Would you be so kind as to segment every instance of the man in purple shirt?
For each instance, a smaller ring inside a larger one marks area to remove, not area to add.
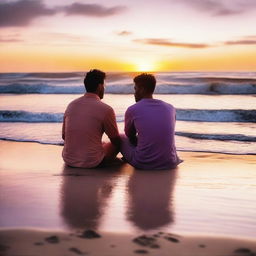
[[[136,103],[128,108],[125,114],[125,136],[123,136],[122,141],[121,152],[128,163],[139,169],[166,169],[175,168],[181,161],[177,156],[174,137],[175,131],[176,112],[173,106],[162,101],[161,100],[153,99],[153,94],[156,84],[156,80],[154,76],[150,74],[142,74],[134,78],[135,88],[134,86],[135,92],[134,94]]]

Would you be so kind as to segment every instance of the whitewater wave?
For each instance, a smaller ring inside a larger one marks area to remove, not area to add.
[[[249,122],[256,123],[256,110],[208,110],[186,109],[177,109],[177,114],[176,119],[182,121],[188,121],[211,122]],[[28,122],[32,123],[41,122],[63,122],[63,113],[57,113],[35,112],[22,111],[0,110],[0,122]],[[117,122],[124,122],[124,115],[117,115]]]
[[[256,142],[256,137],[243,135],[241,134],[201,134],[195,133],[179,132],[175,132],[175,135],[178,136],[199,140],[227,141],[246,142]],[[44,144],[60,145],[64,144],[62,139],[61,138],[53,140],[51,140],[44,138],[38,139],[40,138],[29,138],[21,137],[17,138],[8,136],[4,137],[0,136],[0,139],[3,140],[15,141],[20,142],[18,141],[25,142],[36,142]]]
[[[85,74],[84,73],[78,72],[54,72],[56,73],[50,72],[51,73],[45,72],[34,72],[30,73],[0,73],[0,78],[7,78],[12,79],[32,77],[35,78],[54,78],[52,79],[59,78],[68,78],[81,77]]]
[[[51,123],[62,122],[63,120],[63,113],[52,113],[38,112],[18,111],[1,110],[0,113],[0,122],[20,122],[37,123],[42,122],[42,123],[46,122]]]
[[[18,122],[37,123],[58,123],[63,122],[63,118],[64,114],[62,113],[53,113],[39,112],[19,111],[4,110],[0,110],[0,122]],[[123,116],[116,116],[117,123],[118,122],[122,122],[124,121]]]
[[[9,138],[1,137],[0,135],[0,140],[6,141],[23,142],[34,142],[42,144],[51,145],[56,145],[63,146],[64,144],[64,142],[62,141],[49,141],[41,139],[36,139],[20,138]]]
[[[256,137],[252,136],[248,136],[241,134],[200,134],[196,133],[180,132],[175,132],[175,135],[180,136],[196,139],[205,140],[212,140],[229,141],[233,140],[235,141],[239,141],[256,142]]]
[[[228,72],[224,73],[198,72],[185,72],[176,73],[168,72],[166,73],[156,73],[157,84],[155,92],[157,94],[214,94],[218,95],[225,94],[256,94],[256,73],[250,73],[246,72],[242,73],[232,73]],[[0,93],[6,93],[25,94],[29,93],[46,94],[82,94],[85,90],[83,84],[84,73],[80,72],[71,72],[67,73],[0,73]],[[106,93],[113,94],[131,94],[134,92],[133,83],[133,78],[137,73],[113,72],[107,74],[106,85]]]
[[[201,73],[201,76],[198,76],[197,72],[196,74],[195,72],[193,76],[191,76],[191,73],[189,77],[186,76],[186,74],[183,78],[180,73],[178,76],[173,76],[170,74],[166,76],[164,76],[165,80],[170,79],[176,81],[181,81],[185,83],[188,81],[191,81],[195,83],[200,83],[204,82],[211,83],[228,84],[226,83],[232,84],[230,83],[236,84],[247,83],[256,84],[256,79],[254,78],[240,76],[238,77],[231,76],[231,77],[220,76],[220,74],[216,73],[215,72],[215,76],[211,76],[204,74],[206,73]],[[160,74],[159,79],[161,79],[164,77],[161,75]],[[235,74],[238,75],[239,73]]]
[[[13,84],[5,85],[1,85],[0,88],[0,93],[4,93],[25,94],[82,94],[86,91],[85,90],[83,86],[60,86],[48,85],[44,83],[31,84],[31,83],[24,84],[16,83],[11,83]]]
[[[215,94],[235,95],[244,94],[244,95],[251,94],[256,94],[256,84],[242,84],[238,85],[228,84],[191,84],[187,85],[168,83],[161,83],[163,84],[158,84],[155,90],[155,94],[206,94],[210,95]],[[30,83],[22,83],[13,83],[5,85],[0,85],[0,93],[30,94],[83,94],[85,91],[84,86],[74,85],[54,85],[48,84],[44,82]],[[133,84],[129,83],[122,83],[121,85],[117,83],[107,85],[105,92],[111,94],[133,94],[134,91]],[[67,84],[66,80],[63,84]],[[58,80],[58,84],[60,83]]]
[[[79,78],[84,79],[86,72],[32,72],[28,73],[0,73],[0,79],[4,78],[5,79],[14,79],[31,78],[56,79],[75,78]],[[135,72],[107,72],[107,78],[110,82],[111,81],[119,80],[123,78],[127,78],[131,79],[136,75],[139,73]]]
[[[177,120],[184,121],[189,121],[210,122],[252,122],[252,123],[256,122],[256,110],[245,110],[239,109],[233,110],[235,109],[228,110],[230,109],[214,110],[209,110],[187,109],[177,109]]]

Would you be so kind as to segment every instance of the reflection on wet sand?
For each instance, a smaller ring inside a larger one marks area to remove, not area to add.
[[[65,165],[63,169],[63,178],[61,190],[61,215],[67,225],[71,228],[80,228],[97,229],[101,218],[104,212],[108,199],[111,195],[114,185],[114,181],[117,177],[119,168],[89,169],[72,168]]]
[[[120,174],[126,173],[130,175],[127,185],[127,201],[121,203],[122,206],[126,205],[127,210],[126,217],[133,225],[142,230],[156,229],[165,226],[174,221],[174,216],[172,200],[174,187],[176,179],[177,170],[169,170],[157,171],[151,170],[143,171],[134,169],[128,165],[123,165],[122,167],[98,169],[83,169],[64,166],[63,171],[63,177],[62,181],[60,205],[61,209],[61,215],[66,225],[70,228],[77,229],[77,228],[98,229],[101,223],[102,217],[111,206],[107,204],[112,196],[116,181]]]
[[[128,182],[128,186],[129,202],[127,213],[127,219],[133,223],[137,227],[143,230],[157,229],[158,228],[166,225],[174,221],[174,217],[172,200],[173,196],[172,195],[175,183],[177,170],[166,170],[160,171],[146,170],[148,171],[135,170],[131,176]]]

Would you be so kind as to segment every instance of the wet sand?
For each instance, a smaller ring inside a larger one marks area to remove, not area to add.
[[[157,255],[194,255],[234,255],[256,255],[255,189],[256,179],[255,171],[256,157],[252,155],[232,155],[190,152],[179,152],[179,156],[185,161],[176,170],[166,171],[139,171],[126,164],[99,170],[94,169],[88,170],[65,167],[61,157],[62,147],[32,143],[0,141],[0,229],[0,255],[134,255],[138,254]],[[102,237],[91,239],[80,237],[87,229],[96,230]]]
[[[128,234],[106,233],[95,233],[91,231],[82,231],[74,233],[68,233],[53,231],[27,230],[20,230],[2,230],[0,234],[0,254],[5,256],[12,255],[77,255],[95,255],[99,256],[108,255],[125,256],[147,254],[145,255],[178,256],[252,256],[256,256],[256,245],[255,240],[248,240],[223,237],[203,236],[179,235],[161,232],[156,233],[149,235],[142,235],[137,236]]]

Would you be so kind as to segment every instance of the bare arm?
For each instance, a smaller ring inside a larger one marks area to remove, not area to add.
[[[104,124],[104,130],[105,132],[108,136],[111,142],[118,152],[120,151],[121,140],[119,134],[117,126],[115,114],[113,110],[111,110],[108,115],[105,119]]]
[[[65,140],[65,115],[64,115],[62,127],[62,139]]]
[[[132,144],[136,146],[137,144],[137,132],[135,127],[134,122],[129,112],[129,111],[130,110],[126,111],[125,116],[125,133],[126,135],[129,139]]]
[[[110,138],[111,143],[115,146],[117,153],[120,151],[121,143],[121,139],[119,135],[118,137],[116,137]]]

